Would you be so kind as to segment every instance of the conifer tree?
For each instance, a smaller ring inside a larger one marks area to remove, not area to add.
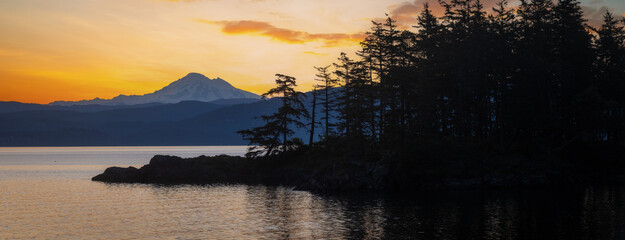
[[[579,1],[575,0],[559,0],[553,9],[554,15],[554,37],[557,44],[555,48],[558,66],[556,73],[557,88],[555,97],[558,109],[559,125],[562,129],[561,135],[565,144],[575,138],[580,138],[585,141],[596,141],[592,128],[598,124],[595,114],[588,112],[588,110],[597,110],[596,106],[600,100],[595,88],[591,84],[591,77],[593,58],[593,53],[591,47],[591,36],[588,30]]]
[[[492,67],[492,75],[495,85],[493,93],[493,119],[494,117],[493,134],[497,134],[498,149],[502,154],[506,149],[506,143],[510,135],[509,123],[511,119],[516,113],[512,109],[510,102],[510,92],[515,71],[519,65],[517,50],[519,31],[513,10],[508,7],[506,0],[502,0],[493,8],[494,14],[489,16],[489,30],[492,34],[493,40],[490,44],[492,54],[490,63]]]
[[[594,43],[597,55],[595,65],[595,77],[597,80],[598,90],[604,102],[604,115],[605,137],[608,142],[622,144],[625,139],[625,27],[621,24],[625,23],[625,19],[617,20],[609,10],[604,16],[604,22],[598,30],[595,30],[598,36]]]
[[[322,111],[323,115],[320,120],[324,122],[324,140],[327,144],[328,137],[332,134],[332,127],[330,120],[333,116],[331,115],[334,110],[334,104],[332,103],[335,97],[333,93],[335,92],[335,88],[337,84],[337,79],[332,77],[329,70],[330,66],[329,65],[324,67],[314,67],[317,71],[315,80],[319,82],[319,83],[312,86],[320,91],[319,104],[323,107]]]
[[[365,144],[374,138],[376,133],[372,131],[373,127],[368,124],[370,119],[376,114],[370,100],[372,96],[369,94],[371,89],[369,78],[370,74],[365,62],[353,60],[343,53],[339,59],[339,63],[335,65],[335,74],[341,82],[341,89],[339,97],[337,97],[337,109],[339,122],[338,129],[345,138],[349,139],[351,145],[346,147],[354,150],[359,153],[363,153],[365,149]]]
[[[555,78],[558,61],[555,52],[554,28],[555,24],[553,9],[553,4],[551,0],[522,0],[518,10],[520,33],[517,49],[519,56],[518,70],[511,82],[514,87],[510,93],[510,97],[513,101],[509,106],[517,112],[511,120],[510,125],[517,130],[517,135],[514,140],[527,151],[531,151],[534,144],[540,138],[544,138],[540,144],[545,144],[556,137],[559,127],[558,121],[557,106],[555,101],[555,94],[558,84]],[[521,112],[525,114],[517,114]]]
[[[267,116],[261,116],[265,123],[265,125],[251,129],[238,131],[252,146],[248,150],[247,157],[256,157],[264,153],[265,156],[272,155],[287,151],[289,148],[296,147],[299,141],[290,140],[287,138],[295,132],[291,127],[302,128],[306,125],[302,122],[303,118],[309,118],[309,114],[302,101],[305,96],[303,93],[295,90],[296,82],[296,78],[280,74],[276,74],[276,87],[271,89],[266,93],[262,94],[262,98],[275,97],[280,97],[282,104],[274,114]]]
[[[314,86],[312,92],[311,113],[311,117],[309,133],[309,146],[312,146],[314,141],[315,132],[316,124],[318,123],[316,120],[316,112],[318,89]]]
[[[445,99],[441,88],[440,75],[446,73],[439,68],[440,64],[436,64],[440,56],[441,49],[439,49],[441,38],[442,28],[430,9],[429,4],[425,3],[423,6],[423,10],[417,18],[416,31],[412,50],[416,58],[415,63],[417,82],[411,100],[411,105],[414,109],[412,118],[416,125],[413,129],[413,134],[422,135],[431,135],[437,132],[444,132],[447,127],[445,119],[447,114],[444,109]]]

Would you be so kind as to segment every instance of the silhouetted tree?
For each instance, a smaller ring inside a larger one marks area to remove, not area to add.
[[[282,152],[301,143],[301,141],[290,140],[287,138],[295,132],[290,127],[302,128],[306,125],[300,121],[303,118],[308,118],[309,114],[302,101],[305,96],[302,92],[298,92],[294,88],[296,85],[296,79],[292,77],[280,74],[276,74],[276,87],[271,89],[266,93],[262,94],[263,98],[276,96],[280,97],[282,104],[276,113],[268,116],[260,116],[265,121],[265,125],[248,130],[243,130],[236,132],[243,136],[243,138],[249,141],[251,146],[248,150],[247,156],[251,157],[255,157],[265,153],[265,155],[273,155],[280,152],[279,147],[281,146]]]
[[[318,90],[315,86],[312,91],[312,94],[313,98],[311,104],[311,119],[309,133],[309,145],[312,146],[314,139],[315,128],[317,123],[316,120],[316,110]]]
[[[597,37],[594,43],[597,55],[595,63],[596,84],[603,101],[603,124],[604,128],[598,133],[609,142],[622,144],[625,136],[625,29],[622,24],[625,23],[625,19],[621,19],[620,23],[609,10],[604,16],[604,22],[600,28],[596,31]]]
[[[448,114],[445,110],[446,103],[442,88],[441,75],[444,73],[437,63],[441,57],[440,51],[441,36],[443,30],[437,18],[433,15],[428,3],[425,3],[422,13],[418,16],[413,46],[411,50],[415,56],[416,84],[414,89],[415,93],[409,98],[410,106],[414,109],[410,112],[413,114],[410,118],[414,125],[412,129],[413,136],[426,135],[433,135],[440,132],[445,132],[448,125],[446,119]]]
[[[320,91],[319,104],[323,106],[322,112],[324,113],[321,119],[324,123],[324,140],[327,146],[327,141],[330,134],[332,134],[332,129],[333,125],[330,123],[330,119],[334,116],[331,115],[335,108],[333,101],[336,97],[334,93],[336,92],[335,88],[337,85],[337,79],[332,77],[329,70],[330,66],[323,67],[314,67],[317,71],[315,80],[319,82],[319,83],[313,86]]]
[[[593,60],[593,52],[591,42],[591,36],[586,25],[579,1],[575,0],[558,0],[553,9],[554,15],[554,38],[556,44],[555,51],[559,65],[556,72],[557,89],[556,96],[558,106],[559,126],[563,129],[561,138],[566,143],[577,137],[584,141],[597,141],[592,129],[598,124],[597,119],[599,112],[589,112],[597,109],[600,100],[591,78]]]
[[[505,0],[500,2],[493,8],[494,14],[489,16],[489,31],[493,40],[489,42],[491,55],[489,63],[492,67],[490,75],[492,79],[494,86],[492,90],[493,118],[492,134],[493,142],[497,142],[499,150],[502,153],[506,151],[506,143],[514,131],[510,129],[510,123],[517,113],[513,111],[510,97],[510,93],[514,84],[512,80],[515,76],[515,72],[518,68],[519,63],[517,45],[518,45],[519,31],[513,10],[507,6],[508,2]]]
[[[556,96],[558,83],[556,79],[558,59],[554,49],[557,47],[554,39],[555,23],[553,10],[553,4],[551,0],[522,0],[518,10],[520,35],[516,49],[519,56],[519,62],[514,77],[510,79],[511,87],[509,107],[517,112],[511,117],[510,127],[514,129],[515,135],[511,136],[522,151],[532,152],[537,145],[552,145],[562,141],[559,136],[558,111]]]

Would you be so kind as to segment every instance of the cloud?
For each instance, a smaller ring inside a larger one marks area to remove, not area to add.
[[[344,44],[352,44],[361,42],[367,36],[363,33],[356,33],[352,34],[340,33],[309,33],[304,31],[300,31],[276,27],[267,22],[246,20],[230,21],[214,21],[202,19],[194,19],[196,22],[219,25],[222,27],[221,32],[232,35],[254,35],[268,37],[275,40],[292,44],[303,44],[309,42],[323,42],[326,47],[332,47]]]
[[[287,14],[276,12],[266,12],[270,15],[278,17],[284,19],[293,19],[293,17]]]
[[[428,3],[430,9],[435,16],[441,16],[445,13],[445,8],[439,4],[438,0],[413,0],[399,3],[388,6],[388,16],[395,20],[398,28],[403,29],[409,29],[413,27],[416,23],[416,19],[421,13],[423,9],[424,4]],[[383,22],[387,19],[383,18],[375,18],[374,21],[379,22]],[[483,4],[486,6],[483,2],[488,2],[491,6],[490,2],[495,2],[495,0],[482,0]]]
[[[158,0],[158,1],[175,2],[184,2],[189,3],[193,2],[208,1],[217,1],[215,0]],[[247,0],[245,1],[252,2],[256,2],[260,3],[262,2],[266,2],[266,0]]]
[[[613,12],[613,9],[611,9],[605,6],[594,7],[588,6],[582,6],[582,10],[584,13],[584,17],[588,20],[587,24],[593,27],[599,27],[602,25],[604,16],[605,14],[608,10]]]
[[[326,56],[329,54],[320,53],[312,51],[306,51],[303,53],[307,54],[321,56]]]
[[[405,29],[410,28],[416,21],[417,16],[419,15],[422,9],[423,5],[420,0],[417,0],[413,2],[406,2],[395,5],[390,7],[390,11],[389,15],[392,19],[396,21],[397,24],[400,28]]]

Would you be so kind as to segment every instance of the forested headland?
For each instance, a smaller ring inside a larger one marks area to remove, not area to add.
[[[304,114],[296,92],[280,92],[285,100],[282,110],[272,116],[264,116],[268,125],[242,132],[255,146],[250,156],[277,155],[290,149],[302,149],[302,157],[321,158],[331,162],[342,161],[367,162],[415,170],[409,175],[422,176],[431,174],[462,178],[465,174],[486,175],[500,171],[540,171],[539,175],[597,171],[623,171],[623,144],[625,139],[625,35],[623,19],[606,11],[603,26],[593,27],[587,25],[579,2],[574,0],[523,0],[519,6],[510,7],[503,1],[487,13],[479,0],[439,1],[445,10],[444,15],[436,17],[426,3],[413,29],[400,30],[393,19],[375,23],[353,59],[343,53],[332,66],[317,67],[319,84],[315,86],[313,112]],[[321,134],[321,140],[304,147],[302,141],[288,140],[289,127],[301,127],[305,121],[311,134]],[[339,121],[329,122],[334,117]]]
[[[438,1],[445,10],[443,16],[435,16],[427,3],[418,17],[416,26],[406,30],[400,29],[390,17],[382,22],[375,22],[354,58],[342,53],[335,63],[318,68],[312,99],[304,99],[303,94],[294,90],[296,79],[285,75],[277,74],[277,86],[262,96],[282,98],[282,106],[274,115],[262,116],[265,126],[239,131],[251,146],[247,161],[258,167],[245,174],[267,175],[274,183],[288,185],[298,184],[310,189],[401,189],[419,187],[491,185],[496,186],[585,183],[608,176],[622,176],[625,168],[625,20],[606,11],[602,26],[587,26],[579,1],[573,0],[521,0],[519,6],[508,6],[504,0],[491,10],[486,11],[479,0]],[[304,127],[310,131],[310,139],[292,139],[293,128]],[[312,111],[308,111],[303,105],[313,103]]]

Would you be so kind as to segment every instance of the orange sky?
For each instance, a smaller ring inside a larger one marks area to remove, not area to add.
[[[397,0],[126,0],[2,0],[0,6],[0,101],[12,101],[46,103],[57,100],[77,100],[99,98],[111,98],[120,94],[143,94],[155,91],[191,72],[199,72],[211,78],[220,77],[239,88],[261,94],[272,86],[275,72],[297,77],[302,90],[309,90],[315,73],[314,66],[323,66],[332,63],[341,51],[352,53],[358,49],[358,42],[369,28],[371,19],[380,19],[387,13],[403,21],[408,26],[425,0],[403,1]],[[601,10],[610,8],[620,16],[625,10],[622,0],[584,0],[584,7],[590,18],[597,18]],[[487,5],[495,0],[483,0]]]

